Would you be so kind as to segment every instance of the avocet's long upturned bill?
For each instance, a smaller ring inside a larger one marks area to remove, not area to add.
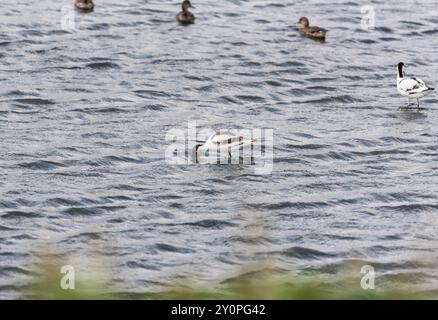
[[[403,96],[408,97],[408,106],[409,108],[409,103],[411,99],[417,99],[417,107],[419,107],[419,98],[423,97],[435,89],[427,86],[422,80],[415,77],[406,77],[404,71],[404,63],[400,62],[397,67],[397,88],[399,93]]]

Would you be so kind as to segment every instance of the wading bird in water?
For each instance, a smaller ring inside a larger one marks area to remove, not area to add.
[[[408,97],[408,104],[405,108],[410,108],[410,99],[416,99],[417,103],[417,108],[421,107],[418,100],[428,94],[435,89],[427,86],[422,80],[415,77],[409,77],[405,76],[404,68],[405,66],[403,62],[399,62],[397,66],[397,88],[399,93],[403,96]]]

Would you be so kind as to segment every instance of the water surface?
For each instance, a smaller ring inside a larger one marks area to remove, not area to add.
[[[348,262],[373,265],[382,282],[411,283],[437,289],[436,254],[437,243],[438,185],[438,101],[435,93],[422,101],[425,112],[403,112],[396,110],[406,102],[395,89],[395,64],[404,60],[408,70],[434,86],[438,72],[437,1],[371,1],[376,11],[375,29],[361,29],[362,1],[194,1],[197,24],[183,28],[174,21],[180,5],[174,1],[97,1],[95,12],[88,14],[75,13],[75,30],[64,30],[61,23],[74,1],[3,0],[0,5],[1,24],[0,52],[0,298],[20,298],[24,284],[34,273],[34,258],[49,248],[62,257],[80,257],[79,269],[93,264],[109,275],[111,284],[127,293],[158,291],[186,277],[217,284],[248,268],[271,270],[278,273],[337,274]],[[172,165],[165,162],[166,134],[170,129],[187,127],[187,121],[196,121],[199,128],[224,129],[274,128],[274,165],[272,175],[256,175],[250,166]],[[330,29],[326,44],[299,37],[295,23],[303,14],[311,17],[311,23]]]

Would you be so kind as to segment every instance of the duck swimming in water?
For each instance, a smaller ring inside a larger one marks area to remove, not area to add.
[[[189,0],[185,0],[182,4],[182,10],[181,12],[177,14],[176,18],[179,23],[184,24],[193,24],[195,21],[195,16],[187,9],[192,8],[194,8]]]
[[[315,26],[309,26],[309,19],[306,17],[301,17],[298,22],[299,26],[300,24],[299,33],[303,36],[319,40],[325,40],[325,38],[327,31],[326,29]]]
[[[400,62],[397,66],[397,87],[399,94],[408,98],[408,104],[405,108],[409,108],[410,104],[409,105],[410,99],[416,99],[417,103],[417,108],[420,109],[419,100],[421,98],[428,94],[435,89],[427,86],[422,80],[415,77],[409,77],[405,76],[404,69],[404,63]]]
[[[230,133],[216,133],[211,135],[204,144],[197,144],[194,149],[194,158],[196,163],[228,163],[234,154],[239,159],[240,155],[239,151],[243,148],[248,148],[247,151],[250,151],[254,141],[241,135],[237,135]]]
[[[75,0],[75,7],[80,10],[86,12],[94,11],[93,10],[94,8],[94,4],[92,0]]]

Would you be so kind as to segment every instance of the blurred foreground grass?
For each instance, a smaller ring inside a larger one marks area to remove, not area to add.
[[[283,300],[306,299],[432,299],[438,299],[438,291],[420,291],[401,286],[394,287],[388,286],[382,287],[378,285],[378,277],[376,281],[376,290],[363,290],[360,285],[360,277],[344,276],[346,277],[332,276],[324,278],[320,276],[308,277],[276,276],[274,272],[264,272],[263,277],[257,272],[247,272],[214,286],[195,283],[190,280],[176,284],[170,288],[160,292],[128,293],[121,292],[116,288],[108,285],[109,281],[98,280],[90,273],[76,273],[75,290],[66,290],[61,288],[60,281],[63,276],[60,272],[61,265],[54,259],[45,257],[39,264],[39,271],[25,288],[23,294],[25,299],[115,299],[192,299],[196,300],[201,299],[258,299],[265,300],[276,299]]]

